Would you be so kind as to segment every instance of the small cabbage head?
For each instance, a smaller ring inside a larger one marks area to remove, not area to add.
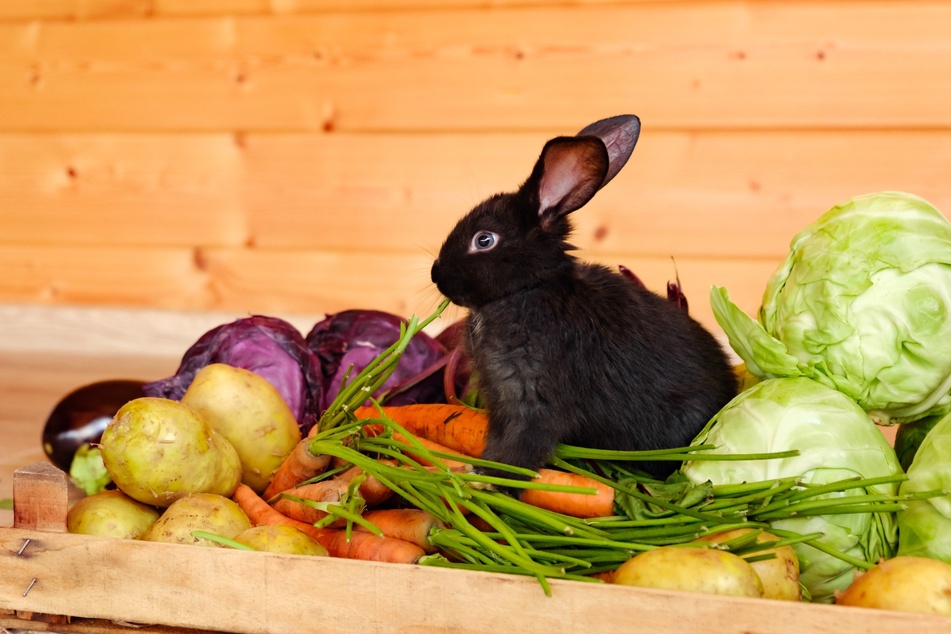
[[[898,513],[899,539],[898,555],[929,557],[951,563],[951,493],[906,502],[907,509]],[[947,415],[935,424],[921,442],[907,471],[908,479],[901,484],[900,493],[907,494],[938,490],[951,491],[951,415]]]
[[[695,484],[709,481],[715,485],[765,481],[799,476],[804,484],[822,485],[850,478],[872,478],[902,474],[896,455],[884,436],[859,406],[843,394],[806,377],[769,379],[752,386],[733,399],[708,424],[694,442],[714,445],[713,454],[764,453],[798,450],[799,456],[776,459],[716,461],[700,459],[684,463],[682,473]],[[895,515],[891,513],[830,514],[779,519],[770,522],[772,527],[801,534],[824,533],[818,541],[834,550],[870,563],[892,556],[897,542]],[[845,589],[852,581],[856,566],[807,544],[793,545],[801,565],[800,581],[815,602],[832,602],[836,589]],[[890,483],[849,490],[848,495],[897,495],[898,484]],[[821,497],[841,497],[844,493],[838,492]]]
[[[856,197],[831,209],[793,238],[788,256],[768,281],[756,322],[731,302],[725,289],[714,287],[711,292],[712,311],[731,344],[751,372],[762,377],[805,376],[836,389],[854,399],[879,424],[899,423],[951,412],[951,225],[941,212],[921,198],[901,192],[885,192]]]

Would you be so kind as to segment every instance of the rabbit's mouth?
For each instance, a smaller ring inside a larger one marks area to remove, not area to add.
[[[467,298],[467,294],[463,284],[443,274],[438,258],[433,264],[431,270],[431,280],[436,286],[439,292],[455,304],[459,306],[470,308],[471,306]]]

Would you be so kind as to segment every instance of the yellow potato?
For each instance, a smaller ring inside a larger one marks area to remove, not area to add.
[[[857,577],[836,599],[836,604],[889,610],[938,614],[951,616],[951,564],[938,560],[922,557],[901,556],[883,561]]]
[[[207,492],[230,496],[241,482],[241,464],[238,454],[225,437],[216,431],[201,414],[175,400],[153,397],[142,397],[131,401],[122,406],[104,431],[100,442],[102,460],[110,476],[120,490],[134,499],[150,505],[166,507],[183,496],[199,492]]]
[[[248,370],[218,363],[207,365],[198,372],[181,400],[186,405],[201,413],[215,429],[231,443],[239,455],[243,471],[242,481],[259,494],[265,490],[273,474],[301,439],[301,434],[296,418],[276,388],[264,378]]]
[[[774,554],[773,558],[749,562],[762,581],[764,589],[764,598],[795,601],[801,601],[802,597],[799,576],[800,571],[798,558],[791,546],[782,547],[759,551],[755,554]],[[749,528],[738,528],[702,537],[699,541],[706,541],[716,544],[721,544],[741,536],[755,529]],[[756,536],[757,543],[762,543],[780,540],[776,535],[763,531]]]
[[[294,526],[286,525],[262,525],[245,530],[234,537],[234,541],[241,543],[258,551],[280,553],[319,556],[328,556],[328,550],[307,534]]]
[[[236,503],[228,498],[210,493],[198,493],[181,498],[169,506],[149,529],[142,538],[145,541],[186,544],[215,547],[222,547],[218,542],[193,536],[192,531],[200,530],[218,536],[230,539],[252,527],[248,517]]]
[[[622,564],[615,572],[612,582],[624,585],[732,596],[763,597],[763,583],[750,564],[737,555],[719,549],[699,547],[678,547],[670,546],[644,552]]]
[[[160,514],[155,508],[135,500],[118,490],[106,490],[80,499],[67,512],[67,528],[70,533],[129,539],[139,539],[158,518]]]

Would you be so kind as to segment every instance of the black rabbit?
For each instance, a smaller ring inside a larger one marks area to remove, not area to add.
[[[574,248],[565,241],[571,229],[567,215],[585,205],[626,163],[638,138],[641,123],[635,115],[625,115],[602,120],[584,128],[577,136],[552,138],[544,147],[532,174],[516,192],[495,195],[474,208],[450,233],[431,269],[432,280],[443,295],[469,311],[465,333],[479,390],[487,406],[490,422],[484,458],[537,470],[546,462],[557,443],[609,449],[644,450],[688,445],[711,417],[736,393],[736,381],[727,358],[716,339],[684,311],[630,279],[601,265],[581,263],[569,253]],[[659,478],[678,468],[678,463],[656,461],[637,465]]]

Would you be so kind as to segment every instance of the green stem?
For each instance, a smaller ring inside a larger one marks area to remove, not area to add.
[[[229,548],[240,550],[256,551],[256,549],[247,545],[225,537],[223,536],[200,530],[194,530],[189,533],[190,535],[196,538],[203,539],[217,543]]]

